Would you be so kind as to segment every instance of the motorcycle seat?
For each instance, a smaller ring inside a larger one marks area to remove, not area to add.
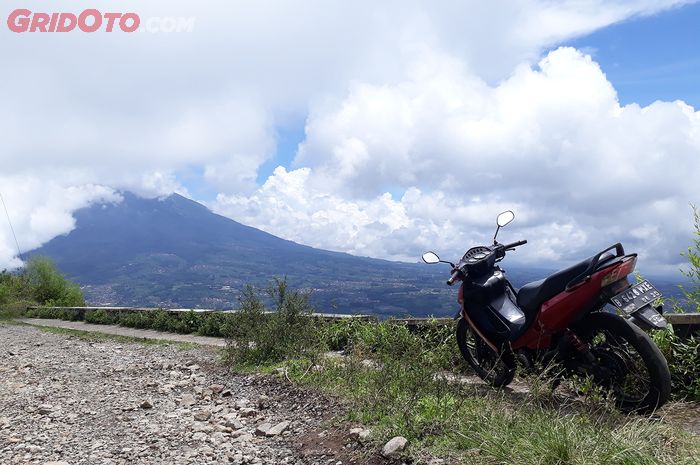
[[[569,283],[586,271],[595,259],[595,255],[583,261],[565,269],[559,271],[546,278],[523,285],[518,291],[517,296],[517,303],[519,307],[523,309],[528,317],[534,316],[537,312],[541,304],[558,294],[564,291]],[[598,259],[599,266],[616,257],[608,253]]]

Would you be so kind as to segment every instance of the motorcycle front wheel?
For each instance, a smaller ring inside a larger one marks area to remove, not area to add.
[[[515,374],[515,360],[513,354],[509,352],[499,354],[493,351],[476,332],[474,332],[464,318],[460,318],[457,326],[456,337],[459,348],[462,356],[473,369],[479,377],[487,383],[495,387],[500,387],[505,386],[511,383]]]
[[[671,377],[667,363],[663,355],[648,335],[636,326],[629,323],[621,317],[611,313],[597,312],[589,315],[579,324],[575,331],[580,338],[588,344],[596,362],[588,371],[596,384],[611,391],[614,395],[616,406],[623,411],[630,412],[649,413],[661,407],[669,399],[671,388]]]

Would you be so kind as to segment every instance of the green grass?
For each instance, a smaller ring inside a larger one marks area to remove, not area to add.
[[[63,328],[39,326],[30,324],[25,326],[30,326],[47,333],[76,337],[83,340],[94,342],[100,342],[107,341],[128,344],[137,344],[153,346],[173,346],[183,350],[189,350],[202,347],[197,344],[184,342],[178,342],[161,339],[154,339],[117,335],[78,330]],[[19,324],[25,325],[23,323],[14,323]]]
[[[239,370],[270,372],[275,367],[285,366],[287,377],[293,382],[336,398],[343,407],[345,421],[371,426],[377,446],[392,436],[401,435],[410,440],[409,456],[415,462],[428,452],[453,458],[460,464],[485,464],[561,465],[570,464],[697,464],[695,457],[700,456],[700,444],[697,438],[670,424],[637,416],[626,416],[613,409],[609,400],[595,393],[582,397],[548,389],[546,380],[530,380],[530,393],[491,389],[483,384],[459,383],[434,375],[445,371],[458,375],[468,371],[458,355],[452,326],[430,324],[416,332],[387,320],[378,324],[352,320],[323,325],[286,327],[284,347],[305,346],[307,351],[268,352],[261,349],[273,345],[280,340],[280,326],[270,322],[270,317],[284,322],[284,316],[262,315],[258,300],[252,297],[239,313],[232,315],[231,327],[237,329],[228,339],[246,344],[229,345],[226,360]],[[325,359],[320,354],[323,350],[345,350],[346,357]]]

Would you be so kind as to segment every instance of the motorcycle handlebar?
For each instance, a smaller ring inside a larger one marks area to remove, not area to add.
[[[450,286],[454,284],[454,283],[457,279],[460,272],[459,270],[454,270],[449,280],[447,280],[446,284]]]
[[[526,244],[527,242],[527,240],[521,240],[510,244],[504,245],[505,250],[506,249],[509,249]]]

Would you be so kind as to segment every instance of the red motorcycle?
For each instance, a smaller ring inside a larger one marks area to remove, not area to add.
[[[524,240],[504,245],[496,240],[499,230],[516,217],[511,210],[499,214],[493,245],[470,248],[457,264],[443,261],[433,252],[426,252],[422,258],[427,264],[446,263],[453,267],[448,285],[461,281],[458,298],[461,308],[455,317],[458,321],[456,337],[461,354],[483,380],[494,386],[506,386],[513,380],[517,364],[536,374],[556,367],[554,380],[577,376],[592,379],[595,384],[613,393],[616,405],[624,411],[650,412],[662,406],[669,399],[671,383],[667,362],[658,348],[642,329],[664,328],[667,324],[659,304],[661,294],[647,280],[631,285],[628,277],[636,266],[637,254],[626,254],[620,242],[575,265],[555,273],[544,279],[527,284],[516,290],[497,264],[511,251],[528,242]]]

